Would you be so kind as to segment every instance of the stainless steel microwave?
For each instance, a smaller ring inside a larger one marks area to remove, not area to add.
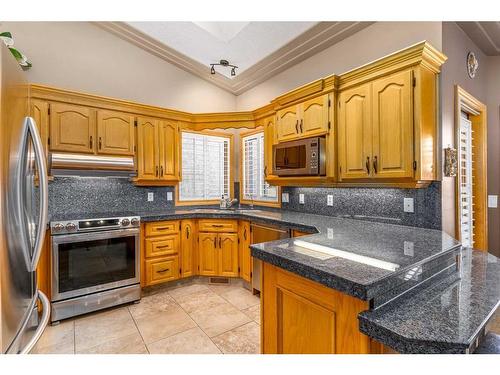
[[[273,146],[273,174],[279,176],[320,176],[326,174],[326,168],[325,137],[316,137],[281,143]]]

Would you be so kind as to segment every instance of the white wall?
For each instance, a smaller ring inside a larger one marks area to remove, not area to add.
[[[234,95],[172,65],[92,24],[85,22],[2,22],[1,27],[2,31],[11,31],[16,45],[32,62],[33,66],[27,73],[30,82],[128,100],[180,110],[192,112],[215,112],[234,111],[236,107],[236,99]]]
[[[247,110],[256,108],[267,103],[273,98],[304,84],[332,74],[340,74],[399,50],[421,41],[426,40],[440,50],[442,46],[441,22],[378,22],[355,34],[273,77],[237,97],[237,110]]]

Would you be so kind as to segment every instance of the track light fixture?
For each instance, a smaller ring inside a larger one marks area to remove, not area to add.
[[[236,70],[238,67],[238,66],[230,64],[227,60],[222,59],[218,62],[220,63],[216,63],[210,64],[211,68],[210,70],[211,74],[216,74],[215,67],[216,66],[230,67],[231,68],[231,72],[230,73],[232,77],[236,76]]]

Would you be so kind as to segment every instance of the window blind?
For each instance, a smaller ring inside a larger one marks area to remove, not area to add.
[[[243,198],[246,200],[251,200],[277,202],[278,200],[277,188],[268,184],[265,180],[264,169],[264,133],[256,133],[242,138],[243,146],[242,164],[243,172],[242,174],[243,178]]]
[[[186,132],[182,132],[182,180],[179,185],[179,200],[183,201],[198,200],[215,200],[220,199],[222,195],[229,196],[230,192],[230,174],[229,170],[230,162],[229,148],[230,149],[229,138],[217,136],[213,136]]]
[[[472,142],[473,138],[472,123],[466,117],[461,117],[460,125],[458,158],[459,164],[459,179],[460,223],[461,238],[463,246],[473,247],[474,243],[474,225],[473,192],[473,179],[472,175],[473,165],[473,157]]]

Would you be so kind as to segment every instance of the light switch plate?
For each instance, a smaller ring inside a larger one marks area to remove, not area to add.
[[[167,192],[167,201],[171,201],[173,200],[173,196],[172,192]]]
[[[147,198],[148,202],[154,201],[154,193],[152,192],[148,192]]]
[[[404,198],[404,212],[410,213],[414,213],[414,199],[412,198]]]
[[[410,241],[404,241],[404,255],[409,256],[414,256],[414,243]]]
[[[329,239],[333,239],[333,235],[334,233],[333,228],[327,228],[327,238]]]
[[[282,193],[282,203],[289,203],[289,193]]]
[[[327,205],[329,206],[333,206],[333,195],[327,195]]]
[[[498,206],[498,196],[496,195],[488,195],[488,208],[497,208]]]
[[[304,204],[305,202],[304,195],[305,194],[301,193],[299,195],[299,204]]]

